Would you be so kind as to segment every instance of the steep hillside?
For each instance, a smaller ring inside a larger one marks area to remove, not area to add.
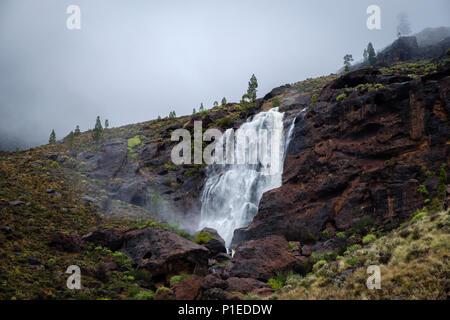
[[[332,254],[314,257],[317,261],[314,265],[311,272],[304,276],[289,274],[282,279],[282,289],[270,298],[275,299],[385,299],[434,299],[447,299],[450,292],[450,247],[450,211],[444,212],[426,210],[417,213],[409,220],[402,224],[398,229],[378,238],[374,234],[365,235],[362,245],[352,245],[347,248],[344,256],[339,256]],[[366,283],[369,276],[366,268],[371,265],[378,265],[380,268],[381,290],[367,290]]]
[[[422,272],[432,270],[437,291],[425,290],[422,298],[444,298],[448,273],[448,216],[449,194],[447,176],[449,172],[450,65],[448,59],[403,63],[303,81],[277,88],[254,103],[232,103],[189,116],[168,118],[105,130],[99,142],[93,140],[91,131],[59,142],[25,151],[0,154],[0,299],[66,298],[107,299],[239,299],[255,296],[268,297],[285,284],[288,272],[299,275],[276,298],[320,298],[333,296],[318,291],[322,284],[317,272],[323,269],[326,275],[347,270],[330,261],[342,254],[355,261],[353,281],[359,285],[363,266],[369,260],[364,252],[352,250],[371,234],[392,244],[392,258],[375,256],[386,266],[401,263],[407,239],[417,240],[418,254],[406,261],[419,262],[425,249],[427,268],[418,270],[419,289],[430,277],[421,277]],[[214,230],[195,231],[200,212],[200,197],[205,175],[205,165],[174,165],[170,160],[170,151],[177,142],[170,141],[171,132],[179,127],[193,130],[194,121],[202,119],[203,127],[237,128],[253,114],[277,106],[283,111],[286,131],[295,120],[292,139],[286,160],[282,187],[265,194],[260,204],[259,211],[251,225],[235,232],[233,257],[227,254],[222,240]],[[418,290],[396,285],[393,275],[385,292],[372,296],[358,291],[333,297],[364,298],[396,297],[405,299],[421,297]],[[68,290],[66,268],[71,265],[81,266],[82,290]],[[424,215],[405,225],[423,206],[431,214],[419,222]],[[308,296],[305,292],[304,278],[314,289]],[[417,224],[421,236],[414,236]]]

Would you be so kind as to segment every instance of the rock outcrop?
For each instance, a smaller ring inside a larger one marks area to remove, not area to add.
[[[287,241],[282,236],[270,236],[256,240],[248,241],[239,245],[236,249],[229,272],[231,277],[244,278],[252,278],[262,281],[266,281],[274,276],[278,273],[294,270],[296,266],[297,258],[290,249]]]
[[[332,235],[339,231],[346,230],[363,222],[386,228],[392,228],[409,217],[413,211],[423,206],[425,198],[419,189],[419,185],[429,185],[429,198],[437,197],[439,181],[432,185],[424,173],[428,170],[438,172],[441,165],[450,165],[450,69],[448,65],[437,72],[414,79],[406,75],[384,75],[375,69],[368,69],[352,72],[337,79],[325,87],[317,98],[318,102],[304,113],[297,114],[294,131],[285,162],[282,187],[266,193],[261,200],[258,213],[249,227],[235,231],[234,244],[244,240],[265,238],[269,235],[281,235],[290,240],[298,240],[304,243],[312,243],[323,240],[322,231]]]
[[[188,240],[173,232],[157,228],[148,228],[127,231],[119,229],[103,229],[92,232],[83,237],[83,240],[109,248],[114,251],[120,251],[127,255],[132,261],[132,263],[135,267],[148,269],[151,273],[154,279],[165,281],[169,281],[171,276],[179,274],[187,274],[206,275],[210,251],[205,247]]]

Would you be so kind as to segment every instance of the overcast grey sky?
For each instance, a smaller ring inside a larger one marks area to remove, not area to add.
[[[398,13],[407,12],[414,34],[426,27],[448,26],[450,7],[449,0],[316,0],[312,1],[266,0],[81,0],[0,0],[0,146],[7,141],[17,141],[30,146],[47,142],[51,129],[55,129],[58,140],[79,124],[83,131],[93,127],[97,115],[108,119],[112,127],[167,116],[170,110],[175,110],[178,115],[189,114],[203,102],[206,107],[225,96],[230,101],[238,101],[245,91],[251,74],[255,73],[260,84],[258,96],[262,96],[274,87],[334,72],[342,66],[343,55],[350,53],[356,59],[361,59],[364,48],[370,40],[378,51],[395,39]],[[381,7],[382,30],[369,31],[366,26],[366,8],[373,3]],[[82,29],[70,31],[66,27],[66,9],[71,3],[80,6]]]

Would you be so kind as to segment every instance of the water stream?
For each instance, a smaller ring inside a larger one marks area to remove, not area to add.
[[[262,195],[269,190],[280,187],[282,182],[283,165],[286,147],[293,125],[289,129],[286,138],[283,132],[283,114],[276,108],[266,112],[261,112],[245,123],[234,133],[232,129],[227,130],[221,138],[225,148],[225,164],[215,164],[207,166],[207,178],[202,195],[201,219],[199,229],[206,227],[215,228],[226,243],[226,247],[230,246],[234,231],[238,228],[247,227],[251,222],[257,212]],[[249,153],[258,149],[258,158],[257,162],[247,161],[242,164],[236,164],[237,160],[245,149],[246,160],[250,159]],[[248,133],[249,138],[247,143],[243,145],[237,136]]]

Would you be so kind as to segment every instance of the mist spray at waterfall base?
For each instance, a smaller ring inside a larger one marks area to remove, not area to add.
[[[251,132],[253,137],[249,137],[251,141],[242,145],[242,140],[233,139],[233,130],[227,130],[222,138],[226,151],[226,162],[219,162],[225,164],[215,164],[207,166],[207,179],[203,190],[201,214],[199,229],[207,227],[216,229],[220,236],[225,240],[228,249],[231,244],[234,231],[239,228],[246,227],[250,224],[257,212],[263,193],[281,186],[286,139],[283,133],[283,118],[284,114],[279,112],[277,107],[269,111],[257,114],[252,120],[245,123],[235,132],[237,137],[240,133]],[[255,163],[249,162],[242,164],[230,164],[232,160],[243,156],[242,151],[246,154],[248,159],[251,152],[255,151],[258,147],[259,160]],[[267,158],[270,158],[270,171],[267,167]]]

